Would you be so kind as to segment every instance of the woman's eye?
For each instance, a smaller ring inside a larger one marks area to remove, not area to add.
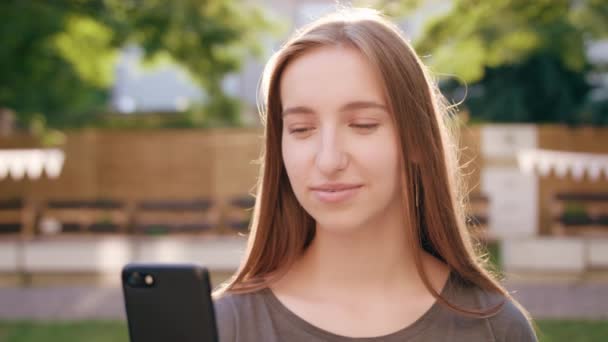
[[[368,124],[351,124],[350,127],[352,127],[356,129],[367,131],[371,131],[378,127],[380,125],[376,123],[370,123]],[[295,128],[289,128],[288,130],[290,134],[301,134],[309,132],[315,129],[313,128],[315,127],[297,127]]]
[[[379,125],[375,123],[371,123],[373,124],[352,124],[351,126],[353,127],[362,129],[367,130],[371,130],[377,127]]]
[[[307,127],[302,127],[300,128],[294,128],[289,130],[289,133],[292,134],[299,133],[303,133],[308,131],[312,129],[313,128]]]

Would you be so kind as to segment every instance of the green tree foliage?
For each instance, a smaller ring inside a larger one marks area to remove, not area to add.
[[[92,113],[107,111],[108,90],[112,83],[113,63],[119,49],[129,43],[135,43],[142,47],[148,60],[153,60],[159,56],[166,56],[186,68],[206,92],[208,101],[204,110],[207,120],[222,124],[238,123],[239,102],[223,93],[220,83],[226,74],[238,70],[241,62],[247,55],[260,53],[260,36],[274,28],[259,9],[247,7],[244,1],[204,0],[64,0],[35,1],[4,0],[0,4],[3,19],[0,23],[0,35],[3,45],[0,51],[0,106],[14,109],[23,124],[35,120],[42,121],[52,127],[66,127],[81,126],[95,121]]]
[[[17,111],[20,121],[31,121],[34,115],[43,113],[50,124],[58,124],[62,122],[78,123],[85,119],[84,112],[103,104],[106,96],[102,85],[85,81],[74,64],[67,58],[63,56],[61,45],[68,43],[61,36],[67,29],[68,13],[55,6],[42,1],[2,1],[0,7],[3,19],[0,23],[0,35],[2,39],[2,47],[0,51],[0,106],[12,108]],[[56,115],[61,112],[61,119]]]
[[[474,120],[501,122],[546,122],[608,124],[606,105],[591,101],[589,95],[593,85],[588,82],[588,73],[599,66],[590,66],[586,54],[586,44],[591,40],[608,36],[608,0],[454,0],[450,11],[427,22],[423,35],[415,43],[418,54],[430,57],[425,60],[435,72],[450,76],[442,78],[441,87],[455,102],[463,99]],[[421,5],[419,0],[403,1],[380,1],[394,14],[402,14]]]

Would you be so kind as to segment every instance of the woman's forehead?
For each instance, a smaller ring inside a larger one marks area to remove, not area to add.
[[[361,102],[374,103],[385,106],[382,82],[374,67],[361,52],[354,48],[345,46],[328,46],[314,49],[298,57],[289,63],[282,74],[280,86],[280,95],[284,110],[291,107],[306,106],[333,107],[338,108],[353,102]]]

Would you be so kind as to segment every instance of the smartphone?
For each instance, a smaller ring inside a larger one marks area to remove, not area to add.
[[[172,341],[195,342],[218,342],[218,338],[208,269],[195,265],[187,264],[127,264],[122,271],[122,284],[128,323],[130,342],[167,342]]]

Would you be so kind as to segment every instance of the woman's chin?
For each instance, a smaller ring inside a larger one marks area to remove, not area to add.
[[[337,220],[333,219],[329,220],[317,220],[317,232],[321,231],[332,234],[346,234],[355,232],[362,228],[360,226],[360,221],[354,220],[352,218],[348,220]]]

